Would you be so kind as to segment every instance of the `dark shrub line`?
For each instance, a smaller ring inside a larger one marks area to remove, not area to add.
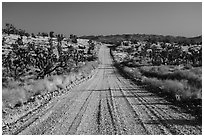
[[[202,79],[197,76],[193,73],[191,72],[178,70],[174,72],[169,72],[165,73],[155,72],[150,70],[150,71],[140,68],[140,72],[143,73],[141,74],[147,77],[152,77],[153,79],[153,77],[163,80],[169,79],[174,80],[188,80],[188,84],[197,88],[202,88]]]

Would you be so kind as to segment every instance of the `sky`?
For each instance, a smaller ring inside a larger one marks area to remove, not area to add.
[[[5,23],[9,23],[13,24],[16,28],[23,29],[30,33],[47,32],[54,31],[56,34],[59,33],[65,34],[67,36],[74,34],[78,36],[87,35],[99,35],[122,34],[154,34],[165,35],[182,36],[189,37],[198,36],[202,34],[202,2],[183,2],[179,3],[167,2],[151,2],[138,2],[126,3],[122,2],[112,3],[101,3],[97,2],[93,3],[88,2],[84,3],[58,2],[26,2],[2,2],[2,24],[4,29]]]

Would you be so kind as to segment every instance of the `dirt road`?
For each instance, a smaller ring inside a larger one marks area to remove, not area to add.
[[[101,134],[105,135],[110,134],[121,134],[125,135],[136,134],[202,134],[202,125],[198,123],[195,118],[162,98],[155,95],[136,85],[129,80],[121,76],[113,66],[113,64],[109,50],[105,44],[100,48],[99,57],[101,63],[95,75],[90,79],[74,88],[65,95],[61,96],[48,106],[41,111],[29,118],[27,122],[18,127],[14,134]]]

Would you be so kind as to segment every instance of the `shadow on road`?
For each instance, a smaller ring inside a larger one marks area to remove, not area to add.
[[[162,120],[158,120],[160,121],[156,120],[151,120],[147,122],[144,123],[147,124],[160,124],[160,122],[165,122],[171,125],[183,125],[181,126],[187,125],[194,126],[198,125],[202,125],[201,122],[199,122],[195,120],[180,119],[166,119]]]

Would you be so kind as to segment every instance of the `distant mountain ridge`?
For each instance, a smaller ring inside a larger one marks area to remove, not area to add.
[[[181,44],[189,45],[190,44],[201,44],[202,42],[202,35],[194,37],[186,38],[188,37],[178,36],[173,36],[167,35],[167,36],[151,34],[119,34],[114,35],[110,35],[102,36],[104,35],[94,36],[95,35],[84,36],[78,37],[84,39],[89,39],[96,40],[102,42],[109,43],[113,43],[126,40],[137,41],[148,41],[152,43],[159,42],[157,41],[170,42],[168,43],[173,42]]]
[[[198,42],[202,42],[202,35],[195,37],[188,38],[190,39]]]

